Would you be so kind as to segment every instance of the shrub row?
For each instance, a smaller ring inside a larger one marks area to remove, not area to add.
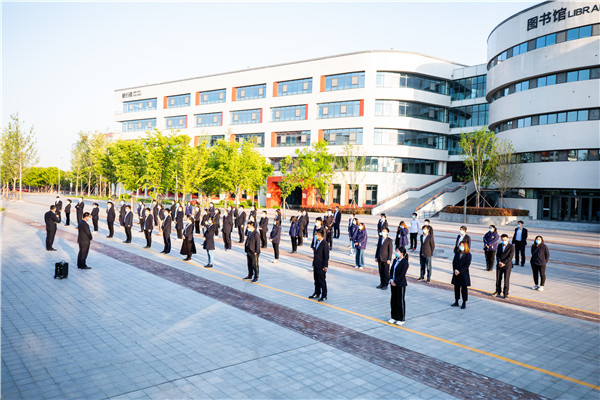
[[[369,215],[371,214],[371,207],[356,207],[344,206],[340,208],[340,212],[343,214]],[[323,213],[330,209],[334,209],[336,206],[300,206],[301,209],[310,212]]]
[[[498,208],[476,207],[467,207],[467,214],[473,215],[492,216],[529,216],[529,210],[516,209],[506,208]],[[443,210],[443,212],[453,214],[462,214],[464,210],[463,206],[446,206]]]

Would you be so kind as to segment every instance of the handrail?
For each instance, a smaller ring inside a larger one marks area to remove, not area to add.
[[[374,208],[387,202],[394,198],[403,194],[410,191],[419,191],[449,177],[450,176],[452,176],[452,174],[446,174],[446,175],[428,183],[420,187],[416,188],[407,188],[395,194],[394,194],[379,202],[373,206]]]
[[[417,211],[422,208],[428,203],[429,203],[439,197],[443,194],[447,192],[454,192],[465,185],[466,183],[467,185],[469,181],[465,181],[460,184],[454,188],[447,188],[442,190],[431,197],[416,207],[416,211]]]

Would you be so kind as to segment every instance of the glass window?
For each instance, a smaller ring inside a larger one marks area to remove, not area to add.
[[[556,32],[556,44],[561,43],[566,41],[566,37],[567,33],[566,31]]]
[[[599,79],[600,77],[600,67],[595,67],[597,68],[592,68],[590,71],[590,79]]]
[[[312,78],[304,78],[306,79],[301,79],[285,81],[278,82],[278,96],[282,96],[312,93]]]
[[[151,119],[146,119],[126,121],[122,122],[122,131],[124,132],[143,131],[150,130],[156,127],[156,118]]]
[[[579,31],[579,38],[583,38],[590,37],[592,34],[592,25],[588,25],[588,26],[581,27]]]
[[[399,72],[378,71],[376,83],[377,87],[404,88],[410,88],[418,90],[428,91],[446,95],[447,89],[447,82],[443,80],[428,77],[422,75]]]
[[[578,71],[571,71],[567,73],[567,82],[572,82],[577,81],[578,77]]]
[[[580,121],[587,121],[588,119],[588,114],[589,114],[588,110],[580,110],[578,111],[577,112],[577,120]]]
[[[567,32],[567,41],[574,40],[579,38],[579,28],[572,28],[574,29],[569,29]]]
[[[549,75],[547,78],[547,84],[548,86],[557,84],[556,83],[556,76],[554,73],[553,75]]]
[[[297,146],[310,146],[310,140],[311,130],[305,131],[278,132],[276,132],[276,147]]]
[[[544,125],[548,123],[548,115],[540,115],[539,118],[539,125]]]
[[[540,48],[545,47],[546,43],[545,45],[546,40],[546,36],[543,36],[536,39],[536,48]]]
[[[550,34],[545,37],[545,45],[547,46],[556,44],[556,33],[552,33],[554,34]]]
[[[304,120],[306,116],[306,105],[296,105],[294,106],[276,107],[272,108],[272,121],[276,122],[281,121]]]
[[[262,123],[262,109],[251,109],[249,110],[240,110],[231,112],[231,124],[245,124]]]
[[[548,114],[548,124],[553,124],[557,123],[557,114],[555,113],[551,113],[553,114]]]
[[[356,72],[340,74],[325,76],[325,91],[343,90],[347,89],[360,88],[364,88],[364,78],[365,74],[363,70],[362,72]]]
[[[577,156],[578,151],[576,150],[570,150],[568,151],[567,160],[570,161],[577,161],[578,159],[578,154]]]
[[[186,107],[190,105],[190,94],[183,94],[185,95],[170,96],[166,99],[168,99],[167,108],[171,108]]]
[[[577,120],[577,111],[571,111],[567,112],[567,122],[576,122]]]
[[[338,145],[355,144],[362,145],[363,128],[345,128],[343,129],[327,129],[323,131],[324,136],[323,139],[328,142],[329,145]]]
[[[352,101],[348,101],[328,103],[324,103],[318,104],[319,116],[317,117],[321,119],[330,118],[351,117],[356,116],[360,116],[360,100],[354,100]]]
[[[596,120],[600,119],[600,109],[590,109],[589,111],[588,120]]]
[[[200,92],[200,104],[206,104],[219,103],[226,102],[226,89],[221,89],[217,90],[207,91]]]
[[[235,134],[234,137],[235,140],[240,143],[247,141],[253,142],[257,147],[264,147],[264,133],[251,133],[247,134]]]
[[[377,185],[367,185],[366,188],[366,205],[373,205],[377,204]]]
[[[590,70],[588,69],[583,69],[578,72],[578,80],[581,81],[589,80],[590,78]]]
[[[577,160],[580,161],[587,161],[588,159],[588,150],[578,150],[577,153]]]
[[[196,127],[209,126],[218,126],[222,125],[222,113],[220,112],[215,113],[199,114],[195,115],[196,121]]]
[[[266,98],[266,84],[257,84],[259,85],[254,85],[239,87],[237,89],[237,96],[236,100],[246,100],[262,98]]]
[[[539,77],[537,81],[537,85],[538,87],[542,87],[546,86],[546,77]]]
[[[519,54],[522,54],[527,52],[527,42],[520,44],[519,47]]]
[[[140,100],[125,102],[123,104],[123,112],[133,112],[149,110],[155,110],[157,106],[157,97],[152,99],[148,99]]]
[[[171,117],[166,117],[165,119],[166,123],[166,127],[172,129],[182,129],[187,128],[187,116],[173,116]]]
[[[566,121],[567,117],[566,114],[568,113],[564,112],[559,112],[557,118],[557,123],[567,122]]]

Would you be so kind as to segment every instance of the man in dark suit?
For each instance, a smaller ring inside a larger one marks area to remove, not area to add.
[[[380,216],[380,220],[378,221],[377,228],[378,236],[380,237],[384,228],[388,228],[389,230],[388,223],[386,218],[386,214],[382,213]]]
[[[151,211],[153,218],[153,224],[156,226],[158,226],[158,205],[155,199],[152,202]]]
[[[255,206],[253,205],[252,205],[250,210],[249,217],[252,217],[252,215],[255,219],[256,221],[257,215],[257,211]]]
[[[200,234],[200,224],[202,216],[202,209],[198,206],[196,206],[194,210],[194,216],[193,214],[194,219],[194,223],[195,231],[196,234]]]
[[[237,243],[243,243],[244,241],[244,231],[246,220],[246,214],[244,210],[244,206],[240,206],[239,208],[240,210],[237,217],[235,222],[238,229],[239,238],[239,242]]]
[[[144,232],[145,213],[145,209],[144,202],[140,201],[137,208],[136,213],[138,217],[139,221],[140,228],[140,232]],[[122,205],[121,209],[122,211],[124,207]],[[124,217],[124,212],[123,214],[123,219]]]
[[[231,212],[225,209],[223,217],[222,232],[223,236],[224,248],[226,250],[231,250],[231,234],[233,227],[233,222]]]
[[[460,251],[458,246],[462,241],[466,242],[470,250],[471,246],[471,239],[469,235],[467,235],[467,227],[465,226],[461,226],[460,228],[459,235],[457,235],[457,238],[455,243],[454,252],[455,254],[459,252]]]
[[[98,203],[93,203],[93,207],[91,213],[92,223],[93,221],[94,232],[98,232],[99,210],[100,212]]]
[[[65,212],[66,219],[65,226],[69,226],[70,224],[70,217],[72,201],[69,199],[67,199],[67,203],[64,210]]]
[[[260,240],[258,232],[255,230],[255,226],[254,222],[250,221],[247,228],[249,233],[246,239],[245,246],[245,251],[247,255],[248,275],[243,279],[247,280],[252,279],[252,282],[256,282],[258,280],[259,270],[259,258],[261,250],[260,249]]]
[[[87,221],[89,220],[90,216],[90,212],[85,212],[82,216],[82,220],[78,224],[78,238],[79,250],[77,260],[77,267],[80,269],[92,269],[86,265],[86,260],[89,252],[90,244],[92,239],[92,235]]]
[[[324,233],[322,229],[316,231],[316,242],[314,247],[313,268],[314,287],[315,285],[314,293],[309,298],[313,299],[318,298],[319,303],[320,302],[327,300],[327,294],[326,274],[328,267],[329,253],[329,249],[328,245],[324,239]]]
[[[76,206],[75,205],[77,222],[79,224],[80,220],[81,221],[84,211],[84,201],[83,197],[80,197],[80,198]]]
[[[508,242],[508,235],[504,234],[500,236],[502,241],[498,246],[496,256],[497,261],[496,274],[496,292],[492,295],[500,297],[503,292],[504,298],[508,298],[510,280],[510,276],[513,264],[512,265],[514,254],[514,246]],[[502,292],[502,280],[504,277],[504,287]]]
[[[313,228],[313,234],[311,244],[311,249],[314,249],[316,245],[317,241],[317,233],[319,230],[323,230],[323,236],[325,236],[323,225],[321,217],[317,217],[315,221],[315,225]]]
[[[172,227],[172,219],[170,215],[170,209],[165,207],[164,212],[164,218],[161,225],[161,230],[163,235],[164,249],[160,252],[165,254],[169,254],[171,249],[171,240],[170,236]]]
[[[519,265],[519,261],[521,258],[521,266],[524,266],[525,262],[525,252],[527,241],[526,243],[528,233],[527,229],[523,227],[524,223],[523,221],[518,221],[518,226],[515,230],[512,241],[512,244],[514,244],[515,250],[515,265]]]
[[[267,212],[263,210],[262,215],[262,216],[259,221],[259,225],[261,244],[261,248],[266,248],[267,246],[268,221]]]
[[[394,244],[392,239],[388,237],[389,233],[389,228],[383,228],[377,244],[375,259],[378,264],[380,279],[380,285],[376,287],[379,289],[386,290],[389,283],[389,274],[391,262],[394,252]]]
[[[216,212],[215,207],[213,202],[210,202],[209,209],[208,208],[208,213],[211,218],[213,218],[213,223],[214,221],[214,217]]]
[[[46,229],[47,234],[46,239],[46,251],[57,251],[53,248],[53,244],[57,228],[57,224],[60,220],[56,212],[56,205],[51,205],[49,211],[45,213],[44,218]]]
[[[420,268],[421,266],[420,275],[417,281],[421,281],[425,279],[425,270],[427,270],[427,281],[429,284],[432,270],[432,258],[435,247],[433,236],[430,232],[430,227],[424,224],[422,231],[423,233],[420,237],[421,242],[420,257]]]
[[[324,229],[325,227],[325,238],[329,246],[330,251],[332,248],[332,241],[333,227],[334,221],[333,214],[331,210],[328,210],[326,215],[323,221]]]
[[[300,209],[297,219],[299,231],[298,236],[298,246],[302,246],[303,242],[304,234],[307,228],[306,220],[304,211]]]
[[[106,237],[111,239],[114,235],[114,223],[116,216],[113,203],[109,201],[108,203],[107,201],[107,216],[106,216],[109,233],[110,234]]]
[[[125,208],[125,213],[123,221],[123,225],[125,230],[126,235],[126,239],[123,243],[131,243],[132,239],[132,234],[131,232],[133,224],[133,214],[129,205],[128,204]]]
[[[154,217],[150,208],[146,208],[145,211],[144,229],[144,233],[146,240],[146,246],[143,248],[150,248],[151,246],[152,238],[152,234],[154,223]]]
[[[57,195],[56,198],[55,203],[56,209],[56,213],[58,216],[60,221],[62,216],[61,215],[63,204],[61,200],[59,195]]]
[[[334,221],[333,222],[333,237],[337,239],[341,236],[340,235],[341,213],[339,209],[336,205],[335,210],[333,216]]]

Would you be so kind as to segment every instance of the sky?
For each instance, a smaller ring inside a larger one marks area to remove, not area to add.
[[[199,2],[102,2],[27,3],[3,1],[1,6],[2,30],[2,128],[6,128],[11,115],[18,113],[26,127],[33,126],[36,136],[40,166],[57,166],[69,170],[71,149],[79,131],[116,132],[122,127],[112,119],[121,106],[114,98],[114,90],[151,83],[155,83],[364,50],[396,50],[417,52],[468,65],[486,63],[486,40],[492,29],[506,18],[539,2],[384,2],[267,2],[219,3]]]

